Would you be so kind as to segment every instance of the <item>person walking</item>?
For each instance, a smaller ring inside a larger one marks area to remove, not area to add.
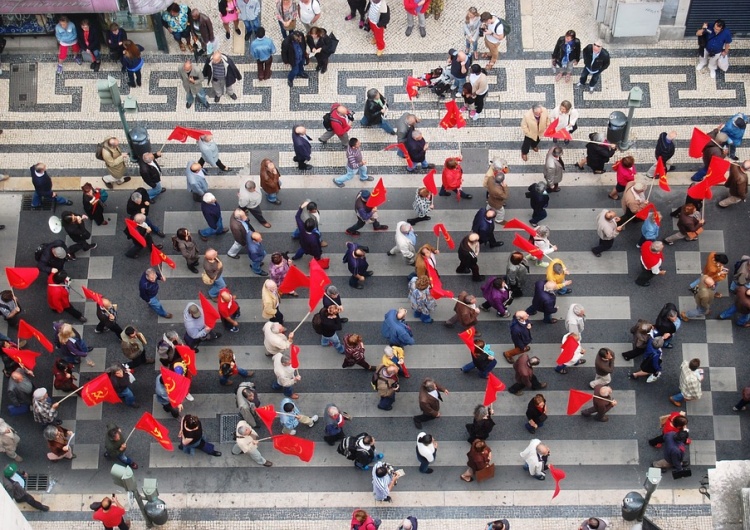
[[[208,241],[208,237],[214,235],[222,235],[229,231],[229,230],[223,226],[221,207],[212,193],[208,192],[203,195],[201,206],[202,214],[208,225],[208,227],[198,231],[201,240],[205,242]]]
[[[545,471],[548,471],[548,461],[550,454],[550,449],[537,438],[531,440],[525,450],[520,453],[521,458],[525,461],[523,469],[529,472],[530,475],[538,480],[545,480],[546,476]]]
[[[357,334],[347,334],[343,340],[345,358],[342,364],[342,368],[352,367],[356,364],[369,371],[375,372],[376,368],[375,366],[369,364],[365,359],[365,346],[362,337]]]
[[[368,190],[361,190],[355,198],[354,209],[357,219],[356,223],[345,230],[346,234],[352,236],[360,236],[359,229],[365,226],[366,224],[371,223],[374,231],[387,231],[389,226],[380,224],[378,217],[378,207],[368,207],[367,203],[371,195]]]
[[[375,88],[371,88],[367,92],[363,116],[359,123],[363,126],[372,126],[376,125],[380,127],[387,133],[391,135],[396,135],[396,131],[385,118],[388,111],[388,106],[386,98]]]
[[[416,253],[417,235],[410,221],[401,221],[396,224],[395,239],[396,245],[387,252],[387,256],[393,256],[400,252],[407,264],[413,266],[416,258]]]
[[[461,240],[458,251],[459,264],[455,272],[461,274],[472,273],[472,281],[477,282],[483,281],[485,277],[479,274],[478,257],[481,247],[479,234],[472,232]]]
[[[522,353],[513,365],[515,376],[515,382],[508,390],[509,393],[519,396],[523,394],[523,389],[530,388],[533,390],[539,390],[547,387],[547,383],[540,382],[534,373],[534,367],[538,366],[540,362],[539,357],[529,357],[527,353]]]
[[[468,482],[472,482],[476,473],[486,468],[492,464],[492,452],[490,448],[485,442],[484,440],[476,439],[471,443],[471,447],[467,455],[468,460],[467,465],[467,469],[460,476],[463,481]]]
[[[85,252],[97,248],[97,244],[87,242],[92,235],[86,228],[84,222],[89,217],[77,215],[70,211],[66,211],[62,213],[62,224],[65,231],[74,244],[68,247],[68,259],[75,261],[77,252],[81,250]]]
[[[74,203],[53,191],[52,179],[47,172],[47,168],[46,164],[40,162],[30,167],[30,174],[34,191],[31,202],[31,209],[38,210],[41,208],[43,200],[55,201],[57,204],[69,206]]]
[[[599,244],[591,248],[591,252],[597,257],[601,257],[602,253],[611,249],[614,243],[614,239],[621,233],[623,226],[618,226],[620,219],[613,210],[603,209],[597,216],[597,235],[599,239]]]
[[[529,433],[535,434],[538,428],[541,428],[548,419],[547,410],[547,403],[543,394],[536,394],[529,402],[527,407],[526,414],[527,421],[524,426]]]
[[[429,474],[433,473],[434,469],[430,468],[429,464],[434,462],[437,456],[438,442],[433,436],[424,432],[420,432],[417,437],[416,454],[419,464],[419,473]]]
[[[125,519],[126,512],[123,505],[119,501],[114,493],[111,498],[106,496],[99,504],[99,508],[93,514],[93,520],[101,522],[104,526],[104,530],[112,530],[115,526],[120,530],[130,530],[130,521]]]
[[[613,399],[612,390],[610,386],[598,385],[594,389],[594,397],[592,402],[592,406],[581,411],[582,416],[587,417],[596,416],[596,420],[600,422],[608,422],[609,418],[606,414],[617,405],[617,401]]]
[[[128,456],[124,453],[127,449],[127,445],[123,438],[121,428],[113,423],[109,423],[107,427],[105,442],[105,451],[104,456],[108,459],[115,459],[124,465],[129,467],[134,470],[137,470],[139,466]]]
[[[579,80],[575,86],[578,87],[586,87],[588,82],[589,91],[593,93],[602,73],[610,66],[610,56],[608,51],[604,48],[600,39],[591,44],[587,45],[582,51],[583,63],[583,68]],[[588,80],[590,75],[590,82]]]
[[[147,302],[150,308],[160,316],[169,319],[174,316],[165,310],[162,305],[157,296],[159,291],[158,281],[166,282],[166,278],[155,268],[148,268],[143,274],[139,282],[139,294],[141,299]]]
[[[680,391],[674,395],[670,396],[669,400],[675,406],[680,407],[684,405],[686,401],[693,401],[701,399],[702,395],[701,383],[704,377],[704,371],[700,367],[700,359],[695,358],[688,361],[684,360],[681,364],[680,369],[679,387]]]
[[[219,148],[215,141],[212,134],[204,134],[198,139],[197,143],[201,156],[198,162],[203,168],[207,162],[211,167],[216,167],[223,172],[231,171],[230,167],[224,165],[220,159]]]
[[[324,125],[326,132],[319,137],[318,141],[325,145],[334,135],[338,137],[342,146],[346,149],[349,145],[349,140],[348,132],[351,128],[351,123],[353,120],[353,115],[345,106],[338,103],[333,103],[330,108],[329,116],[329,120],[324,120]],[[326,121],[331,123],[326,127]],[[379,0],[384,3],[386,0]]]
[[[514,348],[504,352],[504,357],[509,364],[514,364],[514,357],[521,354],[529,351],[532,340],[531,333],[532,325],[528,320],[530,315],[525,311],[517,311],[514,315],[510,325],[510,333]]]
[[[711,305],[717,294],[715,291],[716,287],[716,283],[712,277],[705,274],[701,276],[699,283],[694,292],[694,298],[696,305],[695,309],[680,312],[680,318],[687,323],[690,319],[699,320],[705,320],[710,311]]]
[[[260,164],[260,182],[261,188],[266,194],[266,200],[270,203],[280,207],[281,203],[277,196],[281,188],[281,176],[279,171],[272,160],[268,158],[264,158]]]
[[[209,248],[204,255],[203,265],[204,271],[202,277],[203,283],[210,286],[208,293],[210,298],[215,301],[218,297],[219,292],[227,287],[223,276],[224,268],[223,264],[219,258],[216,250]]]
[[[257,190],[255,181],[248,179],[240,188],[238,194],[238,206],[247,214],[252,214],[259,223],[266,228],[271,228],[272,225],[264,218],[261,206],[263,197],[261,192]]]
[[[337,178],[333,178],[333,182],[337,187],[341,188],[345,186],[345,182],[352,179],[355,174],[359,174],[359,178],[360,182],[372,181],[375,179],[367,174],[367,166],[362,154],[360,141],[356,138],[350,138],[348,146],[346,150],[346,174]]]
[[[187,413],[182,419],[178,436],[180,440],[178,448],[188,455],[194,456],[196,448],[211,456],[220,457],[222,452],[216,451],[213,444],[205,440],[202,424],[198,417]]]
[[[290,70],[287,76],[287,85],[291,88],[296,77],[306,79],[310,76],[303,70],[306,63],[305,52],[305,44],[304,35],[298,31],[291,31],[287,37],[285,37],[281,45],[281,55],[283,63],[291,66]]]
[[[140,87],[142,83],[142,69],[144,65],[144,60],[141,54],[144,48],[130,40],[123,41],[123,54],[120,61],[127,74],[128,80],[128,84],[131,88]]]
[[[537,227],[539,223],[548,216],[546,209],[549,204],[549,194],[547,191],[547,186],[545,181],[540,181],[530,185],[527,189],[526,197],[530,199],[530,206],[532,209],[532,216],[529,220],[529,224],[533,227]]]
[[[480,339],[474,339],[474,346],[471,352],[472,360],[461,368],[462,373],[467,373],[475,368],[479,371],[479,377],[486,380],[491,372],[497,364],[497,361],[490,345],[486,344],[484,340]]]
[[[409,282],[409,297],[415,318],[419,318],[421,322],[428,324],[434,321],[430,315],[437,307],[437,302],[430,293],[430,279],[426,276],[413,276]]]
[[[20,463],[23,459],[16,451],[21,441],[20,437],[15,430],[4,420],[0,417],[0,453],[5,453],[8,457]]]
[[[254,462],[265,467],[272,467],[273,463],[265,458],[260,452],[258,448],[258,444],[259,434],[244,420],[240,420],[237,425],[235,432],[235,444],[231,451],[233,455],[245,454],[249,455]],[[244,0],[238,0],[241,2]]]
[[[413,417],[414,426],[418,429],[422,429],[423,422],[431,421],[440,417],[440,404],[442,401],[442,394],[448,395],[449,391],[444,387],[431,378],[425,378],[421,384],[419,392],[419,405],[422,413]]]
[[[595,359],[595,378],[588,384],[592,389],[602,385],[608,385],[611,383],[612,375],[614,368],[614,353],[611,349],[603,347],[599,349]]]
[[[562,159],[563,149],[559,147],[551,147],[546,156],[543,172],[544,177],[547,184],[547,192],[559,192],[559,184],[563,178],[565,169],[565,165]]]

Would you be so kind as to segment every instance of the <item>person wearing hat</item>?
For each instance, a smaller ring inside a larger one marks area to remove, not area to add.
[[[739,159],[736,155],[736,149],[741,145],[747,124],[750,120],[750,116],[741,112],[739,112],[727,120],[727,121],[720,130],[728,136],[729,157],[738,162]]]
[[[16,463],[12,463],[7,465],[4,469],[2,482],[4,488],[10,497],[11,497],[18,503],[24,502],[36,509],[45,512],[49,511],[49,507],[38,501],[26,491],[26,480],[29,475],[25,472],[18,472],[18,467]]]
[[[356,236],[360,235],[359,229],[363,227],[368,223],[372,223],[374,231],[384,231],[388,230],[388,225],[381,225],[378,219],[378,212],[377,207],[368,207],[367,202],[372,194],[367,190],[361,190],[358,194],[355,200],[355,205],[354,209],[357,216],[357,222],[345,231],[349,236]]]
[[[220,338],[222,334],[213,331],[211,327],[206,326],[203,312],[197,304],[190,302],[186,307],[183,314],[186,332],[183,338],[186,344],[192,348],[197,352],[197,348],[200,343],[204,341],[208,341]]]
[[[586,46],[582,51],[582,55],[584,66],[579,81],[575,86],[578,87],[586,87],[589,76],[592,77],[588,83],[589,91],[592,93],[599,80],[601,75],[610,65],[610,56],[607,50],[603,48],[603,42],[598,38],[594,43]]]
[[[19,455],[16,452],[17,447],[21,440],[21,439],[17,432],[0,417],[0,452],[5,453],[8,457],[13,459],[17,462],[22,462],[23,458]]]
[[[621,199],[621,203],[623,210],[623,215],[618,223],[618,228],[631,219],[649,203],[646,198],[645,185],[640,182],[631,181],[626,185]],[[637,217],[635,222],[642,222]]]
[[[200,237],[204,242],[208,241],[208,237],[212,235],[221,235],[229,231],[223,225],[221,208],[215,197],[212,193],[208,192],[203,195],[201,206],[201,210],[208,227],[198,231]]]
[[[73,431],[68,430],[59,425],[48,425],[43,432],[43,436],[47,440],[49,452],[47,454],[47,458],[53,462],[57,462],[63,459],[73,460],[77,457],[72,451],[69,442],[73,435]]]
[[[41,272],[47,275],[63,270],[69,254],[67,245],[61,240],[56,240],[44,245],[39,258],[37,261],[37,266]]]

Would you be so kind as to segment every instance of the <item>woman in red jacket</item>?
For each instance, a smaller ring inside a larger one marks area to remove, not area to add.
[[[380,525],[380,521],[376,521],[365,512],[367,511],[360,509],[353,511],[350,530],[377,530]]]
[[[72,306],[69,299],[70,280],[67,276],[64,271],[58,271],[48,276],[47,298],[49,307],[54,311],[58,313],[66,312],[83,323],[88,322],[84,315]]]

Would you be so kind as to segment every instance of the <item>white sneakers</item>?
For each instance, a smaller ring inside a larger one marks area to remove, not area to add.
[[[186,398],[187,400],[192,402],[193,400],[194,402],[194,398],[189,392],[186,396]]]
[[[700,71],[707,65],[700,63],[696,65],[696,71]]]
[[[313,424],[309,426],[312,427],[313,427],[313,425],[319,420],[319,416],[317,415],[313,415],[315,416],[311,417],[312,423]]]
[[[710,77],[713,79],[717,78],[716,77],[716,70],[710,70]]]

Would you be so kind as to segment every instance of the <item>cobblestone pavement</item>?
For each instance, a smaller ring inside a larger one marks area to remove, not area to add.
[[[259,468],[245,458],[232,456],[226,443],[220,460],[165,452],[138,432],[129,443],[129,453],[141,466],[137,478],[156,477],[166,497],[187,491],[201,495],[167,501],[176,508],[170,528],[287,528],[289,519],[303,529],[346,527],[352,507],[365,506],[386,521],[385,529],[411,509],[425,521],[423,529],[481,528],[486,521],[507,515],[515,528],[572,528],[595,507],[619,529],[627,527],[619,518],[619,501],[628,490],[640,488],[648,465],[660,455],[645,443],[658,428],[658,417],[674,409],[666,398],[676,390],[680,360],[698,357],[707,371],[703,399],[689,404],[693,477],[675,484],[666,474],[652,509],[655,519],[668,529],[710,528],[710,510],[697,490],[699,480],[717,459],[744,458],[743,443],[750,435],[747,419],[730,411],[738,392],[750,379],[750,368],[738,361],[745,349],[746,331],[716,319],[684,323],[674,349],[665,354],[666,373],[655,386],[629,382],[626,374],[634,365],[619,358],[613,385],[619,404],[606,426],[563,414],[568,388],[587,389],[593,372],[590,364],[561,377],[553,371],[563,328],[534,326],[534,352],[543,359],[539,370],[552,411],[539,436],[553,448],[553,461],[568,473],[561,496],[550,503],[552,483],[530,480],[517,455],[529,441],[522,419],[527,399],[502,394],[496,405],[498,425],[490,440],[500,472],[492,483],[467,485],[459,480],[467,449],[464,426],[484,392],[484,381],[454,371],[469,359],[453,333],[438,324],[451,314],[451,303],[440,302],[432,327],[411,320],[418,344],[406,354],[412,373],[391,416],[378,411],[365,372],[340,369],[336,355],[319,346],[308,324],[297,333],[303,356],[300,407],[317,414],[333,399],[356,417],[346,432],[373,432],[388,461],[407,470],[390,507],[372,502],[369,475],[349,468],[350,464],[322,443],[322,426],[300,434],[320,442],[309,466],[264,447],[275,467]],[[143,87],[132,91],[140,103],[137,122],[148,126],[154,146],[160,147],[175,124],[213,130],[225,163],[237,172],[209,178],[227,220],[238,187],[266,155],[277,162],[283,175],[282,208],[263,204],[272,228],[262,232],[269,253],[297,247],[289,238],[296,208],[306,198],[314,198],[321,207],[332,281],[340,288],[350,320],[344,331],[363,334],[373,363],[383,349],[379,325],[386,310],[407,304],[404,278],[411,270],[399,257],[387,258],[397,221],[410,216],[414,188],[422,178],[408,175],[394,153],[381,151],[392,140],[380,130],[355,127],[352,133],[362,140],[371,175],[383,176],[390,193],[380,215],[390,231],[363,235],[375,274],[363,292],[347,287],[348,274],[340,260],[357,188],[334,189],[330,176],[341,174],[344,158],[339,146],[314,146],[312,173],[297,171],[288,135],[294,123],[305,123],[314,139],[321,133],[321,115],[337,100],[361,114],[367,88],[376,86],[388,97],[393,117],[413,108],[430,143],[430,160],[437,163],[462,150],[471,202],[437,197],[433,221],[446,223],[456,239],[464,236],[483,197],[480,181],[490,157],[503,156],[511,163],[508,215],[525,221],[528,211],[523,188],[539,179],[548,141],[524,165],[519,158],[519,117],[535,101],[551,108],[567,97],[581,112],[577,139],[605,129],[610,111],[623,108],[630,87],[642,86],[645,98],[633,124],[634,152],[641,174],[652,163],[654,138],[663,130],[679,131],[672,194],[655,190],[652,197],[663,215],[682,203],[687,176],[698,168],[686,149],[693,125],[707,130],[747,105],[749,63],[746,40],[733,42],[732,69],[714,80],[694,70],[693,41],[666,42],[656,46],[611,46],[612,65],[593,94],[553,81],[548,56],[557,34],[573,26],[586,44],[596,34],[593,20],[579,2],[573,7],[534,1],[533,47],[522,51],[519,4],[510,0],[496,7],[515,29],[492,76],[486,117],[460,130],[443,130],[437,125],[444,110],[431,93],[409,103],[403,88],[405,76],[422,73],[444,62],[447,48],[462,45],[461,22],[469,3],[450,3],[439,20],[428,19],[427,38],[405,37],[403,8],[393,2],[393,21],[386,32],[387,53],[377,60],[365,34],[342,19],[348,8],[343,0],[325,0],[321,24],[342,39],[327,74],[286,86],[286,68],[276,59],[272,81],[258,82],[248,60],[235,56],[244,76],[240,98],[212,105],[210,111],[187,110],[176,70],[187,57],[174,50],[168,55],[147,53]],[[630,227],[603,258],[595,259],[588,249],[595,243],[594,218],[600,208],[620,206],[605,197],[614,175],[579,174],[571,165],[583,154],[583,143],[573,143],[564,151],[568,168],[561,193],[553,194],[547,222],[575,281],[575,295],[559,299],[561,314],[572,303],[582,303],[587,311],[585,346],[592,353],[606,345],[619,352],[629,348],[627,330],[638,317],[652,319],[667,300],[689,310],[693,303],[687,288],[709,251],[725,251],[732,263],[748,250],[747,233],[735,230],[749,217],[745,203],[725,211],[707,203],[707,228],[697,244],[679,243],[667,251],[667,275],[646,290],[632,288],[639,266],[635,247],[639,229]],[[39,160],[47,162],[59,188],[81,209],[77,188],[86,180],[101,184],[102,166],[93,156],[95,143],[121,131],[116,114],[98,102],[94,80],[110,74],[120,80],[123,95],[131,92],[113,64],[105,64],[98,75],[69,61],[63,76],[56,77],[51,54],[4,57],[5,70],[0,79],[0,165],[14,177],[0,184],[4,190],[29,190],[28,167]],[[136,393],[143,406],[138,412],[111,405],[90,409],[69,399],[60,409],[66,426],[76,430],[76,461],[51,465],[46,462],[38,428],[30,418],[11,418],[23,437],[24,468],[56,479],[50,514],[28,513],[34,528],[45,529],[66,520],[88,529],[87,498],[72,501],[65,495],[99,496],[112,488],[103,449],[104,423],[114,420],[128,430],[144,410],[152,411],[176,436],[177,424],[150,400],[155,374],[145,367],[137,369]],[[153,319],[133,289],[148,260],[127,261],[122,230],[127,192],[113,191],[106,210],[110,225],[92,228],[98,248],[68,266],[75,285],[84,284],[119,303],[122,323],[134,323],[154,343],[168,329],[184,330],[178,315],[204,285],[179,263],[159,295],[176,320]],[[279,403],[280,395],[269,392],[273,374],[260,340],[260,278],[248,274],[246,260],[224,259],[231,242],[228,235],[200,246],[216,245],[225,262],[227,282],[243,306],[242,332],[223,336],[218,345],[235,348],[240,365],[254,370],[263,403]],[[2,266],[33,266],[33,249],[54,237],[46,231],[48,212],[28,211],[28,192],[2,194]],[[151,218],[170,235],[183,225],[195,231],[204,225],[198,209],[184,190],[184,164],[199,156],[194,145],[170,142],[162,159],[168,191],[151,210]],[[411,415],[416,414],[418,382],[429,374],[449,387],[441,419],[429,427],[442,444],[434,475],[420,477],[415,466]],[[215,346],[202,347],[188,411],[200,415],[210,439],[219,440],[223,433],[220,416],[236,411],[232,390],[218,386]],[[81,367],[80,379],[86,381],[123,356],[114,337],[93,334],[94,305],[84,304],[89,323],[76,327],[93,348],[96,367]],[[14,74],[8,64],[37,63],[36,107],[24,110],[7,99]],[[19,295],[32,324],[46,331],[55,317],[46,307],[42,279]],[[497,353],[508,348],[507,321],[482,313],[479,328]],[[481,253],[480,266],[484,274],[503,274],[513,234],[498,230],[506,247]],[[454,273],[455,256],[446,251],[440,256],[441,274],[450,289],[478,291],[477,285]],[[306,312],[306,301],[285,298],[281,305],[288,322],[295,326]],[[223,51],[230,51],[211,1],[192,2],[211,14]],[[51,357],[40,357],[37,384],[49,386]],[[278,46],[278,30],[266,5],[262,19]],[[420,243],[432,242],[431,226],[416,225]],[[514,376],[503,362],[495,371],[507,383]],[[717,314],[732,302],[726,297],[715,302]],[[533,280],[540,279],[544,269],[532,267]],[[291,491],[298,497],[274,497]],[[665,222],[662,237],[673,229]],[[126,188],[141,185],[137,177]]]

